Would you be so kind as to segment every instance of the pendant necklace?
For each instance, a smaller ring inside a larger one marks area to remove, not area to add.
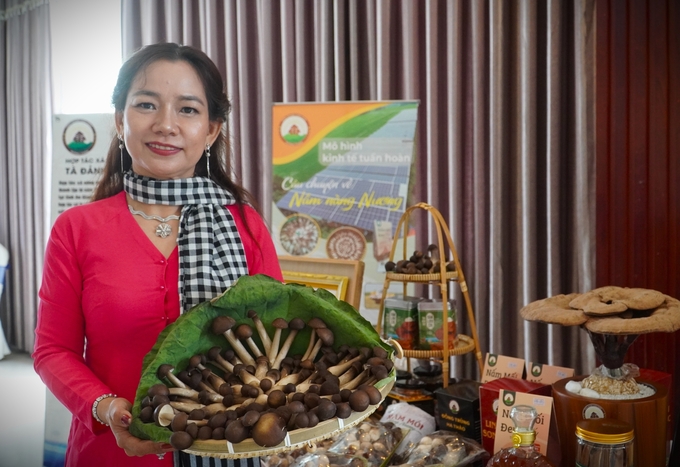
[[[141,211],[136,210],[130,205],[128,205],[130,212],[134,215],[138,215],[147,220],[155,220],[161,223],[155,228],[155,235],[161,238],[165,238],[169,236],[172,232],[172,228],[167,222],[171,220],[179,220],[181,216],[177,215],[171,215],[164,218],[159,216],[153,215],[149,215]]]

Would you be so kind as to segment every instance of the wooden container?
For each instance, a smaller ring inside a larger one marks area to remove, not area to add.
[[[612,418],[624,421],[633,426],[635,439],[635,465],[647,467],[666,466],[666,440],[668,393],[667,387],[657,383],[637,378],[638,383],[650,386],[657,391],[652,396],[636,399],[595,399],[581,396],[568,391],[564,388],[569,381],[580,381],[587,376],[578,376],[560,380],[553,384],[552,391],[561,449],[562,467],[571,467],[575,466],[576,442],[576,425],[578,421],[589,418]]]

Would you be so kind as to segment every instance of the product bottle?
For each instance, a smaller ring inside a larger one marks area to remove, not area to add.
[[[621,420],[603,418],[582,420],[577,423],[576,430],[577,443],[576,462],[576,467],[634,467],[634,430],[631,425]]]
[[[536,434],[534,427],[537,417],[537,412],[533,407],[526,405],[519,405],[511,408],[510,417],[514,424],[514,428],[512,437],[513,447],[503,449],[497,452],[487,463],[487,467],[555,467],[546,456],[537,451],[534,444]]]

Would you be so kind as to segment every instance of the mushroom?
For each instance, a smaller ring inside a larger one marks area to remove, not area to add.
[[[237,322],[231,317],[222,315],[215,318],[212,323],[212,330],[214,334],[223,334],[230,344],[232,348],[243,362],[249,365],[255,365],[255,362],[253,358],[247,351],[240,341],[236,337],[232,329]]]
[[[263,355],[252,338],[253,333],[253,329],[248,325],[244,323],[236,327],[234,333],[238,339],[246,342],[252,353],[256,358]]]
[[[188,432],[184,431],[175,431],[170,437],[170,443],[175,449],[180,450],[184,450],[189,448],[193,443],[193,438]]]
[[[321,319],[317,317],[313,317],[313,318],[309,320],[307,324],[313,330],[310,334],[310,340],[306,352],[303,354],[302,359],[303,360],[309,359],[314,360],[314,358],[310,356],[314,347],[316,334],[316,330],[322,328],[327,328],[325,322]]]
[[[249,427],[244,426],[240,418],[232,421],[226,426],[224,434],[224,438],[228,441],[235,444],[239,443],[249,437],[250,431]]]
[[[262,381],[266,377],[269,370],[269,360],[265,355],[261,355],[256,358],[256,365],[255,376],[258,380]]]
[[[370,403],[369,395],[363,390],[357,389],[350,396],[348,402],[353,411],[362,412],[369,407]]]
[[[276,446],[282,442],[285,438],[287,433],[286,422],[281,416],[274,412],[268,412],[261,415],[251,431],[251,435],[254,441],[259,445],[263,447],[271,447]]]
[[[265,354],[268,354],[271,346],[271,340],[265,328],[263,323],[260,319],[257,313],[253,310],[249,310],[247,314],[249,318],[253,320],[265,350]]]
[[[165,427],[170,425],[175,415],[175,410],[171,404],[167,403],[159,405],[154,411],[153,418],[157,425]]]
[[[177,378],[172,372],[175,368],[169,364],[163,364],[158,367],[157,371],[157,375],[160,379],[164,379],[164,378],[168,380],[177,387],[182,388],[187,388],[188,386]]]
[[[247,371],[247,367],[242,364],[238,364],[233,367],[233,373],[240,378],[243,383],[257,387],[259,386],[260,380],[252,374]]]
[[[322,346],[331,347],[334,342],[334,334],[330,329],[326,328],[319,328],[315,330],[315,332],[319,338],[313,348],[308,357],[312,362],[316,357],[318,353]]]
[[[296,317],[291,320],[288,324],[290,331],[285,341],[272,364],[272,368],[276,369],[280,369],[280,365],[282,360],[286,357],[294,339],[299,331],[305,327],[305,322],[301,319]]]
[[[223,369],[228,372],[233,373],[234,365],[223,357],[221,354],[222,349],[218,346],[215,346],[208,350],[207,356],[210,361],[214,362]]]
[[[267,355],[270,362],[275,362],[279,349],[280,341],[282,330],[288,328],[288,323],[285,319],[281,318],[276,318],[272,323],[275,329],[274,335],[273,335],[270,349]]]

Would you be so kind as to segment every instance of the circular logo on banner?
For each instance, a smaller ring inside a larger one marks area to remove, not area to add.
[[[63,143],[67,150],[72,153],[78,155],[83,155],[90,151],[94,146],[96,139],[96,133],[94,127],[88,122],[85,120],[79,119],[71,122],[65,127],[63,134]]]
[[[309,133],[309,124],[302,116],[296,115],[290,115],[283,120],[280,126],[280,135],[285,142],[292,144],[299,144],[305,141]]]

